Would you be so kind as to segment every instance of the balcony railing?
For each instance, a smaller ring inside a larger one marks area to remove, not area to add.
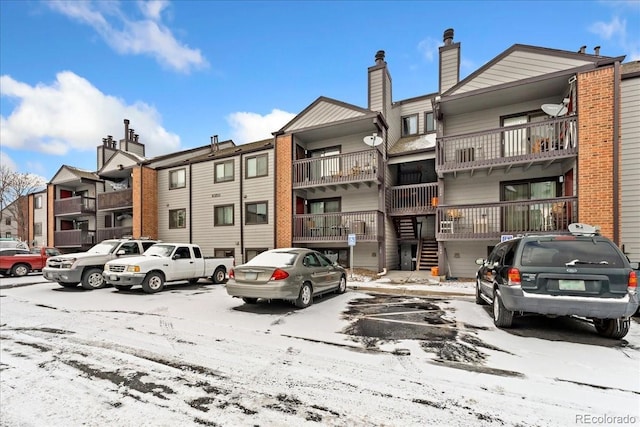
[[[293,188],[305,188],[317,186],[338,185],[353,185],[357,186],[361,183],[381,183],[383,179],[382,156],[377,149],[316,158],[309,158],[293,161]]]
[[[298,243],[321,242],[339,242],[347,244],[347,239],[349,234],[355,234],[357,242],[367,241],[368,242],[374,242],[378,241],[382,238],[383,234],[384,221],[382,212],[376,211],[361,211],[357,212],[350,212],[319,214],[302,214],[294,215],[294,231],[293,242]]]
[[[436,239],[441,240],[498,239],[504,235],[516,236],[520,234],[547,233],[566,231],[569,223],[576,222],[578,217],[576,197],[559,197],[559,198],[467,205],[443,206],[437,207],[436,220]]]
[[[80,247],[93,245],[95,242],[95,232],[87,230],[75,229],[73,230],[67,230],[55,231],[54,236],[54,243],[56,247],[64,248],[65,247]]]
[[[96,242],[100,242],[107,239],[119,239],[125,236],[129,236],[133,235],[133,226],[125,226],[123,227],[99,228],[96,233]]]
[[[418,184],[390,187],[389,191],[387,211],[389,215],[401,216],[399,215],[419,215],[423,214],[434,213],[438,202],[438,183],[424,183]]]
[[[547,162],[577,155],[577,116],[572,116],[488,130],[480,132],[441,137],[437,141],[437,155],[436,172],[442,173],[519,164],[528,164],[534,162]]]
[[[99,210],[105,210],[125,208],[131,207],[133,205],[132,198],[132,191],[129,187],[129,189],[120,190],[116,191],[106,192],[98,194],[98,206],[97,204]]]
[[[96,212],[96,199],[91,197],[79,196],[55,200],[54,204],[55,216],[66,215],[76,215],[91,214]]]

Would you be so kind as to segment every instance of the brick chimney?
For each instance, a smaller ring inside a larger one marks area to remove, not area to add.
[[[460,68],[460,43],[454,43],[454,30],[450,28],[444,31],[443,38],[444,45],[439,48],[439,93],[445,92],[459,82]]]

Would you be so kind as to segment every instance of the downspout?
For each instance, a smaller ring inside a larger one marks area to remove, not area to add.
[[[143,190],[144,186],[143,184],[144,170],[142,165],[138,166],[140,173],[140,187],[139,196],[140,216],[139,214],[140,222],[140,235],[137,237],[140,238],[144,235],[143,233],[144,229],[143,228],[144,224],[143,213],[145,211],[143,207],[144,200],[143,195]],[[136,237],[135,234],[134,237]]]
[[[241,153],[239,160],[239,170],[240,174],[239,179],[240,211],[240,254],[242,257],[242,263],[245,263],[246,261],[244,257],[244,207],[243,182],[244,178],[243,171],[243,161],[244,157]]]
[[[613,240],[616,245],[620,246],[620,238],[619,234],[620,220],[619,197],[620,199],[619,176],[619,163],[620,151],[619,130],[620,110],[619,106],[620,98],[620,79],[621,75],[620,68],[620,62],[616,61],[614,64],[614,87],[613,130]]]
[[[189,243],[193,245],[193,226],[192,215],[193,217],[192,201],[193,197],[192,196],[192,165],[193,164],[189,163],[189,169],[188,167],[189,175]]]

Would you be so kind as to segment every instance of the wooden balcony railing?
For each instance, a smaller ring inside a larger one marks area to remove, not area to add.
[[[339,242],[347,244],[347,238],[349,234],[356,234],[356,242],[363,242],[361,241],[374,242],[379,241],[383,236],[384,221],[382,212],[376,211],[361,211],[357,212],[348,212],[321,214],[302,214],[294,215],[294,230],[293,243],[322,242]]]
[[[436,214],[436,239],[441,240],[498,239],[504,235],[517,235],[537,233],[549,233],[567,231],[568,224],[576,222],[578,217],[576,197],[559,197],[559,198],[467,205],[460,205],[438,206]]]
[[[309,158],[293,161],[293,188],[306,188],[310,187],[343,184],[356,184],[366,182],[373,182],[382,183],[384,170],[379,166],[383,166],[381,154],[377,149],[317,158]]]
[[[133,226],[125,226],[123,227],[99,228],[96,232],[96,242],[100,242],[107,239],[119,239],[125,236],[129,236],[133,235]]]
[[[76,215],[91,214],[96,212],[96,199],[91,197],[79,196],[55,200],[54,205],[54,215],[58,216],[63,215]]]
[[[126,208],[132,207],[133,204],[132,199],[132,191],[129,187],[129,189],[120,190],[101,193],[98,194],[98,210],[104,210]]]
[[[572,116],[488,130],[480,132],[441,137],[437,139],[437,153],[436,172],[443,173],[505,165],[524,164],[534,162],[546,162],[571,157],[577,155],[577,116]]]
[[[438,183],[424,183],[418,184],[390,187],[388,195],[388,199],[387,213],[390,215],[419,215],[423,214],[434,213],[438,202]]]
[[[95,231],[90,230],[73,229],[75,230],[70,230],[54,231],[54,245],[61,248],[66,247],[78,247],[89,246],[95,244]]]

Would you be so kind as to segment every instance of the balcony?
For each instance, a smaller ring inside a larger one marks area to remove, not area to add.
[[[370,187],[383,182],[384,170],[379,166],[383,165],[381,153],[377,149],[317,158],[309,158],[293,161],[293,189],[308,189],[316,187],[328,187],[335,190],[340,187],[345,189],[350,187],[357,188],[363,185]]]
[[[133,235],[133,226],[124,226],[122,227],[98,228],[96,234],[96,242],[100,242],[104,240],[111,239],[119,239],[125,236],[129,236]]]
[[[489,173],[498,168],[510,170],[513,166],[529,167],[534,164],[540,164],[547,165],[560,160],[577,156],[577,116],[572,116],[488,130],[480,132],[442,137],[437,139],[437,150],[436,171],[440,177],[447,173],[468,172],[472,174],[478,170],[485,170]]]
[[[81,247],[95,245],[95,232],[86,230],[76,229],[72,230],[54,231],[54,240],[55,246],[59,248],[74,247]]]
[[[117,209],[128,208],[132,207],[133,203],[132,198],[132,188],[122,190],[106,192],[98,194],[98,206],[97,204],[99,210],[110,210]]]
[[[387,212],[391,216],[423,215],[435,213],[437,204],[438,187],[438,183],[425,183],[423,184],[417,184],[391,187],[389,190]]]
[[[554,233],[567,231],[568,224],[576,222],[578,217],[576,197],[558,197],[560,198],[530,200],[469,205],[441,206],[437,208],[436,221],[436,238],[441,241],[454,240],[495,239],[499,240],[503,235],[518,235],[542,233]]]
[[[77,196],[73,197],[60,199],[54,201],[54,216],[80,216],[88,214],[95,214],[96,210],[96,199],[94,198],[82,196]]]
[[[319,214],[304,214],[294,215],[294,230],[293,243],[333,242],[347,245],[347,238],[349,234],[355,234],[357,242],[377,242],[381,240],[383,236],[384,222],[382,212],[376,211],[361,211],[357,212],[350,212]]]

